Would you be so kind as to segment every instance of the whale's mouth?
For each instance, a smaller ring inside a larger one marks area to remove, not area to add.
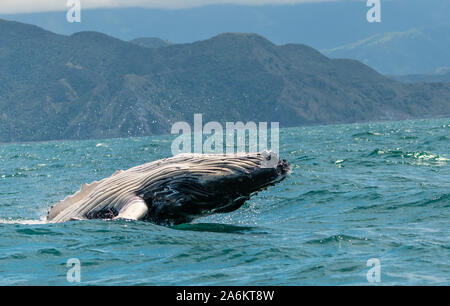
[[[172,179],[164,189],[157,193],[153,192],[150,198],[146,198],[149,209],[148,221],[156,223],[173,225],[191,222],[197,218],[219,213],[229,213],[238,209],[253,196],[285,179],[291,170],[290,164],[284,159],[279,159],[275,153],[269,152],[247,156],[233,156],[223,159],[212,157],[198,165],[196,170],[196,160],[191,161],[190,167],[186,167],[185,172],[176,179]]]
[[[284,180],[291,171],[290,163],[285,160],[287,159],[278,159],[276,156],[275,166],[265,168],[262,164],[260,168],[256,168],[247,175],[240,178],[225,179],[215,186],[215,188],[220,188],[227,189],[227,195],[222,195],[221,199],[228,199],[228,201],[218,201],[216,204],[217,206],[210,210],[208,214],[219,213],[229,213],[238,209],[248,200],[259,192]]]
[[[276,169],[278,175],[273,179],[266,181],[259,185],[252,188],[245,192],[241,195],[237,196],[235,199],[231,199],[229,202],[224,205],[219,206],[211,211],[211,213],[229,213],[234,211],[238,209],[243,206],[246,201],[250,200],[251,197],[264,190],[271,186],[275,185],[285,179],[290,172],[290,167],[288,162],[284,161],[279,164]]]

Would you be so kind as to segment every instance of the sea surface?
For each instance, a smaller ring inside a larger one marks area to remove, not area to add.
[[[118,139],[7,144],[0,145],[0,285],[316,285],[450,285],[450,119],[437,119],[378,123],[290,128],[280,130],[280,155],[292,164],[292,173],[285,181],[258,194],[236,212],[197,219],[193,224],[165,227],[143,222],[90,220],[46,225],[45,215],[51,205],[78,190],[81,184],[109,176],[118,169],[126,169],[139,164],[170,156],[171,136]],[[66,261],[76,257],[81,263],[81,283],[68,283]],[[368,283],[377,280],[367,261],[374,258],[380,262],[380,282]]]

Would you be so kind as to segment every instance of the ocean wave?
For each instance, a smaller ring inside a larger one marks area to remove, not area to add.
[[[307,244],[319,244],[317,245],[332,244],[345,242],[351,244],[361,242],[368,242],[368,238],[362,238],[341,234],[336,234],[338,235],[333,235],[326,237],[318,239],[313,239],[306,242],[304,243]]]
[[[401,149],[381,149],[377,148],[369,153],[366,157],[371,157],[380,156],[388,158],[410,159],[420,162],[418,163],[429,164],[433,163],[436,164],[444,164],[450,161],[450,159],[440,156],[440,155],[425,151],[421,151],[413,152],[404,151]]]
[[[12,224],[31,225],[35,225],[46,224],[48,223],[46,219],[44,218],[41,219],[0,219],[0,224]]]
[[[352,135],[353,138],[361,138],[375,136],[381,136],[385,135],[383,133],[373,132],[367,131],[369,132],[365,132],[357,133]]]
[[[450,207],[450,194],[441,194],[443,195],[436,196],[431,199],[427,199],[419,202],[419,205],[416,206],[427,206],[431,204],[445,204],[444,208],[445,207]]]

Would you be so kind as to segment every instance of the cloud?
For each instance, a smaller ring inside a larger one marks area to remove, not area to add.
[[[266,5],[268,4],[281,5],[302,3],[325,2],[343,1],[341,0],[79,0],[81,4],[82,9],[97,8],[110,8],[133,7],[158,8],[163,9],[179,9],[218,4],[254,5]],[[0,14],[9,14],[54,11],[64,11],[68,9],[67,0],[0,0]]]

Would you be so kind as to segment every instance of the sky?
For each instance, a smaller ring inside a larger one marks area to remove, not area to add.
[[[223,4],[246,5],[258,6],[259,5],[285,5],[303,3],[346,1],[350,0],[78,0],[81,4],[82,7],[87,9],[94,8],[113,8],[136,7],[167,9],[181,9],[211,5]],[[27,13],[65,10],[68,3],[73,2],[77,0],[1,0],[0,5],[0,14],[6,14]]]
[[[382,19],[380,23],[369,23],[366,18],[368,8],[365,0],[338,0],[334,1],[314,0],[159,0],[81,0],[81,23],[70,23],[66,21],[67,0],[0,0],[0,18],[37,25],[47,30],[60,34],[69,35],[82,31],[98,31],[123,40],[130,40],[140,37],[157,37],[176,43],[187,43],[210,38],[220,33],[229,32],[257,33],[277,44],[296,43],[303,43],[320,50],[333,48],[358,41],[379,33],[408,31],[412,29],[421,27],[450,26],[450,0],[381,0],[381,11]],[[132,7],[140,4],[143,8]]]

